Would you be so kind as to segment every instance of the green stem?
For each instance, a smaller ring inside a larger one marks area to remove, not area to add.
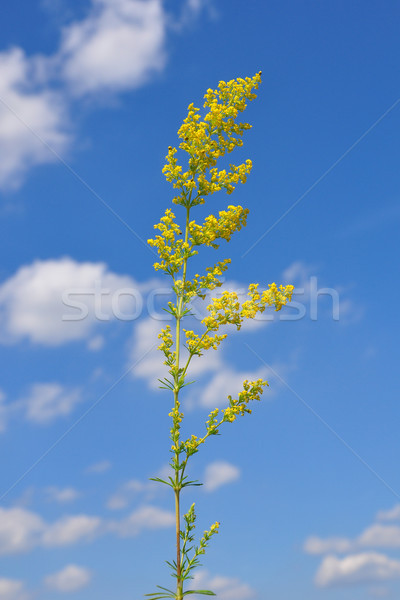
[[[179,458],[180,452],[180,441],[178,436],[175,440],[175,484],[174,488],[175,494],[176,537],[176,561],[177,581],[176,600],[183,600],[183,583],[181,571],[180,525],[180,493],[182,486],[182,480],[185,464],[182,470]],[[176,353],[174,387],[174,406],[175,410],[179,410],[179,392],[181,375],[179,374],[180,360],[180,341],[182,312],[185,288],[187,269],[187,258],[186,256],[183,263],[182,284],[181,290],[177,298],[176,323]],[[187,206],[186,211],[185,244],[188,242],[189,230],[189,220],[190,206]]]
[[[175,501],[176,523],[176,535],[177,557],[177,583],[176,600],[182,600],[183,596],[183,584],[181,574],[181,563],[180,540],[180,488],[175,489]],[[176,472],[176,480],[178,475],[178,472]]]

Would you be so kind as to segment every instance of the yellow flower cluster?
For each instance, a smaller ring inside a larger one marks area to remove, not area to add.
[[[227,334],[218,335],[210,336],[206,333],[201,336],[197,334],[192,331],[183,329],[185,333],[186,339],[186,345],[188,349],[191,354],[201,356],[202,354],[202,350],[207,350],[211,348],[215,350],[220,344],[227,336]]]
[[[207,274],[201,276],[197,273],[192,280],[187,280],[185,284],[185,291],[184,289],[185,299],[188,301],[195,296],[205,299],[205,290],[213,290],[217,287],[221,287],[222,282],[218,279],[227,268],[231,261],[230,259],[225,259],[224,261],[220,261],[212,267],[206,268]],[[178,280],[175,284],[175,288],[178,292],[182,286],[182,282]]]
[[[251,413],[251,409],[247,408],[250,401],[256,400],[260,401],[260,397],[263,392],[263,387],[268,386],[268,382],[261,379],[250,382],[246,379],[243,384],[243,390],[238,394],[238,399],[234,399],[228,395],[229,405],[226,409],[222,410],[223,415],[223,421],[232,422],[236,420],[237,416],[241,415],[242,416],[246,413]]]
[[[193,246],[202,245],[211,246],[218,249],[219,245],[214,243],[216,239],[224,239],[229,242],[233,233],[240,230],[246,223],[249,210],[244,209],[240,206],[235,206],[229,205],[227,211],[219,211],[219,219],[213,215],[209,215],[205,220],[204,225],[199,225],[192,221],[188,224]]]
[[[157,337],[162,340],[160,346],[159,344],[158,349],[164,353],[166,359],[163,363],[168,366],[173,366],[175,362],[176,356],[176,352],[170,350],[173,345],[173,340],[171,330],[171,328],[168,324],[164,330],[163,328]]]
[[[202,443],[204,443],[204,439],[199,439],[196,435],[192,435],[189,439],[184,442],[184,447],[187,454],[189,456],[197,452],[197,450],[198,446]]]
[[[229,165],[230,171],[227,173],[225,169],[220,171],[216,168],[210,169],[209,174],[210,176],[209,181],[202,172],[198,177],[198,192],[201,197],[214,193],[222,189],[226,189],[227,193],[230,194],[234,191],[236,183],[245,183],[247,179],[247,175],[250,174],[252,167],[252,161],[248,158],[245,162],[238,166],[231,164]]]
[[[249,160],[239,166],[231,165],[228,172],[214,168],[219,157],[231,152],[238,146],[243,146],[242,133],[252,127],[247,123],[236,123],[237,116],[246,108],[248,100],[253,100],[256,96],[255,92],[261,81],[261,72],[250,78],[231,80],[227,82],[221,81],[216,90],[209,89],[206,93],[204,106],[208,111],[202,120],[198,109],[191,103],[188,108],[188,114],[178,132],[179,137],[183,140],[179,147],[189,154],[188,169],[184,172],[176,157],[177,149],[169,146],[163,171],[168,181],[173,183],[173,187],[181,191],[181,195],[174,198],[174,203],[192,206],[204,202],[204,196],[211,194],[224,188],[230,194],[238,182],[245,182],[252,166]],[[195,197],[191,197],[194,190],[198,190]],[[206,178],[208,169],[210,178]]]
[[[231,292],[225,291],[220,298],[213,298],[211,304],[207,306],[207,310],[210,314],[201,321],[208,331],[219,331],[220,326],[228,324],[235,324],[239,330],[242,322],[240,311],[240,304],[236,292]]]
[[[225,291],[220,298],[213,298],[211,304],[206,307],[210,314],[201,321],[208,331],[218,331],[222,325],[231,324],[235,325],[239,331],[244,319],[250,318],[254,318],[258,312],[263,313],[267,305],[274,306],[276,311],[278,311],[291,300],[294,288],[292,285],[277,287],[276,283],[271,283],[268,288],[260,294],[258,290],[258,284],[250,284],[248,292],[250,299],[244,302],[241,308],[236,292],[231,292]]]
[[[149,239],[148,244],[152,247],[156,248],[162,262],[154,264],[155,270],[162,270],[167,273],[173,275],[178,272],[181,268],[185,258],[188,254],[189,246],[181,237],[176,237],[182,235],[179,225],[175,221],[175,214],[168,208],[158,224],[154,225],[154,228],[159,230],[162,234],[156,236],[155,239]]]
[[[170,436],[173,443],[171,450],[175,451],[177,447],[182,446],[179,442],[180,432],[180,425],[183,419],[184,415],[180,410],[180,405],[179,401],[177,401],[168,416],[172,418],[172,424],[170,432]]]
[[[248,406],[250,402],[255,400],[259,401],[264,387],[269,385],[268,382],[262,379],[258,379],[254,381],[245,380],[243,383],[243,389],[238,395],[237,399],[232,398],[232,396],[228,395],[228,406],[224,409],[215,408],[209,415],[206,424],[206,433],[201,439],[194,435],[182,444],[182,448],[186,453],[188,457],[198,452],[199,447],[209,436],[218,434],[220,425],[225,422],[234,422],[238,416],[242,416],[246,413],[252,412]]]
[[[215,522],[212,526],[211,524],[210,530],[205,530],[203,535],[200,541],[200,543],[199,547],[196,552],[196,555],[204,554],[205,552],[206,547],[211,537],[219,532],[220,523],[219,522]]]
[[[259,284],[250,284],[248,291],[248,295],[250,296],[250,300],[245,301],[242,305],[241,316],[245,318],[254,318],[258,312],[263,313],[267,305],[274,306],[276,311],[278,311],[291,300],[294,288],[294,285],[281,286],[277,287],[276,283],[269,284],[268,289],[264,291],[260,294],[258,290]]]

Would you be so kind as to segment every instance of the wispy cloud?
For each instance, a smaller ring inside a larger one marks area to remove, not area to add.
[[[392,559],[382,554],[374,553],[371,552],[351,555],[341,558],[330,556],[325,557],[316,575],[315,582],[319,587],[328,587],[353,584],[372,583],[400,578],[400,561]]]
[[[65,566],[62,570],[45,577],[44,582],[45,586],[51,590],[63,593],[68,593],[77,591],[86,587],[90,582],[92,578],[92,574],[90,570],[73,564]]]
[[[74,501],[81,496],[80,492],[74,488],[70,487],[63,488],[59,488],[55,486],[50,486],[45,489],[45,492],[48,500],[54,502],[62,504],[69,503]]]
[[[133,479],[126,482],[119,487],[116,492],[113,493],[108,500],[106,505],[109,510],[120,510],[126,508],[132,501],[138,497],[143,497],[147,500],[153,499],[157,493],[158,487],[155,482],[149,481],[143,482],[136,479]]]
[[[88,466],[85,471],[87,473],[97,474],[101,474],[111,469],[112,465],[111,461],[107,460],[103,460]]]
[[[255,590],[251,586],[246,583],[242,582],[236,577],[229,577],[218,575],[211,576],[207,570],[200,570],[202,571],[197,571],[191,584],[191,589],[208,589],[215,592],[220,600],[245,600],[253,598],[255,595]],[[193,595],[193,598],[200,599],[199,595]]]
[[[71,388],[55,382],[48,383],[38,383],[32,384],[24,395],[16,400],[10,401],[4,397],[0,399],[0,431],[4,431],[11,420],[15,418],[21,418],[31,423],[38,425],[47,425],[52,423],[56,420],[67,416],[71,414],[79,403],[83,401],[81,390],[77,388]]]
[[[204,477],[204,490],[208,492],[214,491],[220,487],[235,481],[240,477],[240,469],[236,466],[225,461],[216,461],[206,466]]]
[[[20,507],[0,508],[0,555],[4,556],[29,552],[38,547],[47,548],[62,548],[81,543],[92,542],[100,536],[113,533],[119,537],[135,537],[143,531],[160,529],[173,526],[175,522],[175,516],[173,512],[148,504],[144,504],[120,520],[109,520],[93,515],[82,514],[66,515],[53,522],[48,522],[37,513]]]
[[[30,596],[25,589],[25,584],[21,581],[12,579],[4,578],[0,578],[0,600],[27,600]]]
[[[395,521],[400,520],[400,504],[396,504],[392,509],[379,511],[377,515],[377,519],[383,521]]]
[[[110,529],[115,532],[121,537],[127,537],[136,536],[144,530],[154,530],[172,527],[175,523],[175,515],[173,512],[149,505],[145,505],[135,510],[126,518],[118,522],[110,523]]]

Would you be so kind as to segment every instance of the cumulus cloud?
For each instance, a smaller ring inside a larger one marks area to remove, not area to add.
[[[400,526],[390,525],[374,524],[366,529],[359,537],[356,541],[356,545],[360,547],[377,547],[396,548],[400,548]]]
[[[400,561],[391,559],[385,555],[371,552],[351,555],[341,558],[334,556],[328,556],[324,558],[315,578],[315,583],[321,587],[327,587],[339,585],[357,584],[364,583],[373,583],[398,578],[400,577]]]
[[[191,589],[208,589],[216,593],[219,599],[220,600],[245,600],[255,597],[255,591],[248,584],[241,582],[238,578],[232,577],[227,577],[219,575],[211,576],[207,571],[203,570],[201,571],[197,571],[191,583]],[[197,595],[194,595],[193,598],[201,598]]]
[[[307,539],[304,545],[304,550],[310,554],[319,555],[332,552],[339,553],[345,553],[366,548],[400,548],[400,526],[379,524],[374,524],[367,528],[357,537],[353,539],[332,537],[330,538],[322,539],[316,536],[312,536]]]
[[[400,549],[400,525],[379,522],[369,526],[357,536],[353,538],[337,537],[320,538],[316,536],[311,536],[305,541],[304,549],[308,554],[319,555],[326,555],[322,561],[316,576],[315,582],[320,586],[343,585],[361,583],[386,581],[395,577],[400,577],[400,561],[394,560],[376,551],[383,549]],[[388,511],[380,511],[377,516],[382,520],[390,520],[398,518],[398,506]],[[341,557],[334,556],[338,554],[346,555]]]
[[[2,159],[0,163],[0,188],[17,188],[28,169],[37,165],[53,162],[58,159],[49,147],[57,153],[63,153],[69,146],[71,137],[67,130],[69,128],[66,108],[62,95],[39,86],[37,66],[35,59],[28,58],[21,48],[13,48],[0,54],[0,152]]]
[[[86,473],[101,474],[111,469],[112,465],[111,461],[107,460],[102,460],[87,467],[86,472],[85,470]]]
[[[134,479],[126,482],[119,487],[115,493],[111,495],[106,504],[107,508],[111,510],[120,510],[127,507],[137,496],[145,494],[147,500],[153,497],[156,494],[157,486],[153,481],[144,482]]]
[[[240,472],[239,468],[232,464],[224,461],[216,461],[206,466],[204,477],[204,491],[211,492],[222,486],[237,480],[240,476]]]
[[[144,530],[152,530],[172,527],[175,523],[175,516],[173,512],[164,510],[154,506],[149,505],[145,505],[132,512],[128,517],[118,522],[114,522],[110,527],[114,531],[121,537],[135,537]]]
[[[92,541],[94,537],[100,533],[102,525],[102,521],[99,517],[95,517],[82,514],[82,515],[67,516],[46,527],[42,537],[42,545],[49,547],[58,547],[70,545],[82,541]]]
[[[150,76],[164,67],[166,58],[164,46],[166,32],[165,16],[161,0],[93,0],[89,15],[82,21],[74,22],[63,29],[61,45],[57,59],[61,67],[62,78],[75,95],[97,94],[101,92],[122,91],[142,86]]]
[[[63,488],[59,488],[54,486],[50,486],[46,488],[45,492],[49,501],[53,501],[62,504],[71,502],[75,500],[80,497],[80,493],[75,489],[71,487]]]
[[[69,390],[57,383],[32,384],[30,391],[27,396],[18,402],[24,409],[26,420],[40,424],[48,424],[60,417],[69,415],[74,409],[76,405],[82,401],[80,390]]]
[[[351,541],[345,538],[334,537],[325,539],[322,539],[316,536],[310,536],[306,541],[304,545],[304,549],[306,553],[314,555],[319,555],[332,552],[343,553],[349,552],[352,548],[352,544]]]
[[[17,553],[28,551],[38,545],[43,531],[45,527],[45,524],[41,517],[34,513],[22,508],[14,508],[8,509],[0,508],[0,555],[16,554]]]
[[[0,322],[3,342],[11,343],[26,338],[32,342],[48,346],[56,346],[67,342],[88,338],[99,324],[118,318],[133,318],[141,308],[140,286],[130,276],[118,275],[108,270],[107,265],[103,263],[77,262],[69,257],[59,259],[36,261],[30,265],[23,266],[0,286]]]
[[[100,518],[83,515],[65,517],[53,523],[47,523],[37,514],[23,508],[0,508],[0,555],[16,554],[29,551],[38,546],[54,547],[72,544],[93,539],[94,535],[100,532],[102,522]]]
[[[44,582],[49,589],[57,592],[66,593],[77,591],[85,587],[90,583],[92,576],[91,572],[87,569],[73,564],[67,566],[60,571],[45,577]]]
[[[25,589],[24,583],[18,580],[9,579],[5,578],[0,578],[0,600],[27,600],[29,596],[26,592]]]
[[[400,520],[400,504],[396,504],[392,509],[379,511],[377,515],[377,519],[383,521],[393,521]]]
[[[0,432],[5,430],[10,420],[16,417],[21,417],[27,421],[35,424],[46,425],[51,423],[58,419],[69,415],[82,400],[81,390],[77,389],[72,389],[57,383],[40,383],[32,384],[25,395],[20,398],[13,401],[6,401],[5,397],[0,397]]]
[[[14,188],[20,185],[28,169],[37,165],[53,162],[70,150],[73,139],[70,113],[76,98],[86,97],[97,100],[142,86],[163,69],[167,61],[166,38],[169,30],[173,29],[174,20],[166,11],[161,0],[91,0],[86,15],[81,19],[72,20],[62,29],[60,42],[53,54],[40,54],[28,56],[21,47],[15,47],[0,53],[0,152],[2,159],[0,166],[0,188]],[[184,5],[186,15],[196,16],[200,11],[200,2],[189,0]]]
[[[39,515],[27,509],[19,507],[7,508],[0,508],[0,555],[10,555],[28,552],[38,547],[47,548],[61,548],[80,543],[88,543],[105,534],[114,534],[120,537],[135,537],[143,531],[160,529],[173,526],[175,522],[175,517],[174,513],[146,503],[127,516],[119,520],[107,520],[96,516],[84,514],[66,515],[52,523],[46,521]]]

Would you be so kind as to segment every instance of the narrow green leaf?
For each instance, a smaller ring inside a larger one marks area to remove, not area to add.
[[[204,595],[215,596],[217,595],[213,592],[208,590],[190,590],[185,592],[184,591],[183,596],[185,596],[191,594],[199,594]]]
[[[162,483],[167,485],[171,487],[172,487],[171,483],[169,483],[169,482],[157,477],[150,477],[149,480]]]

